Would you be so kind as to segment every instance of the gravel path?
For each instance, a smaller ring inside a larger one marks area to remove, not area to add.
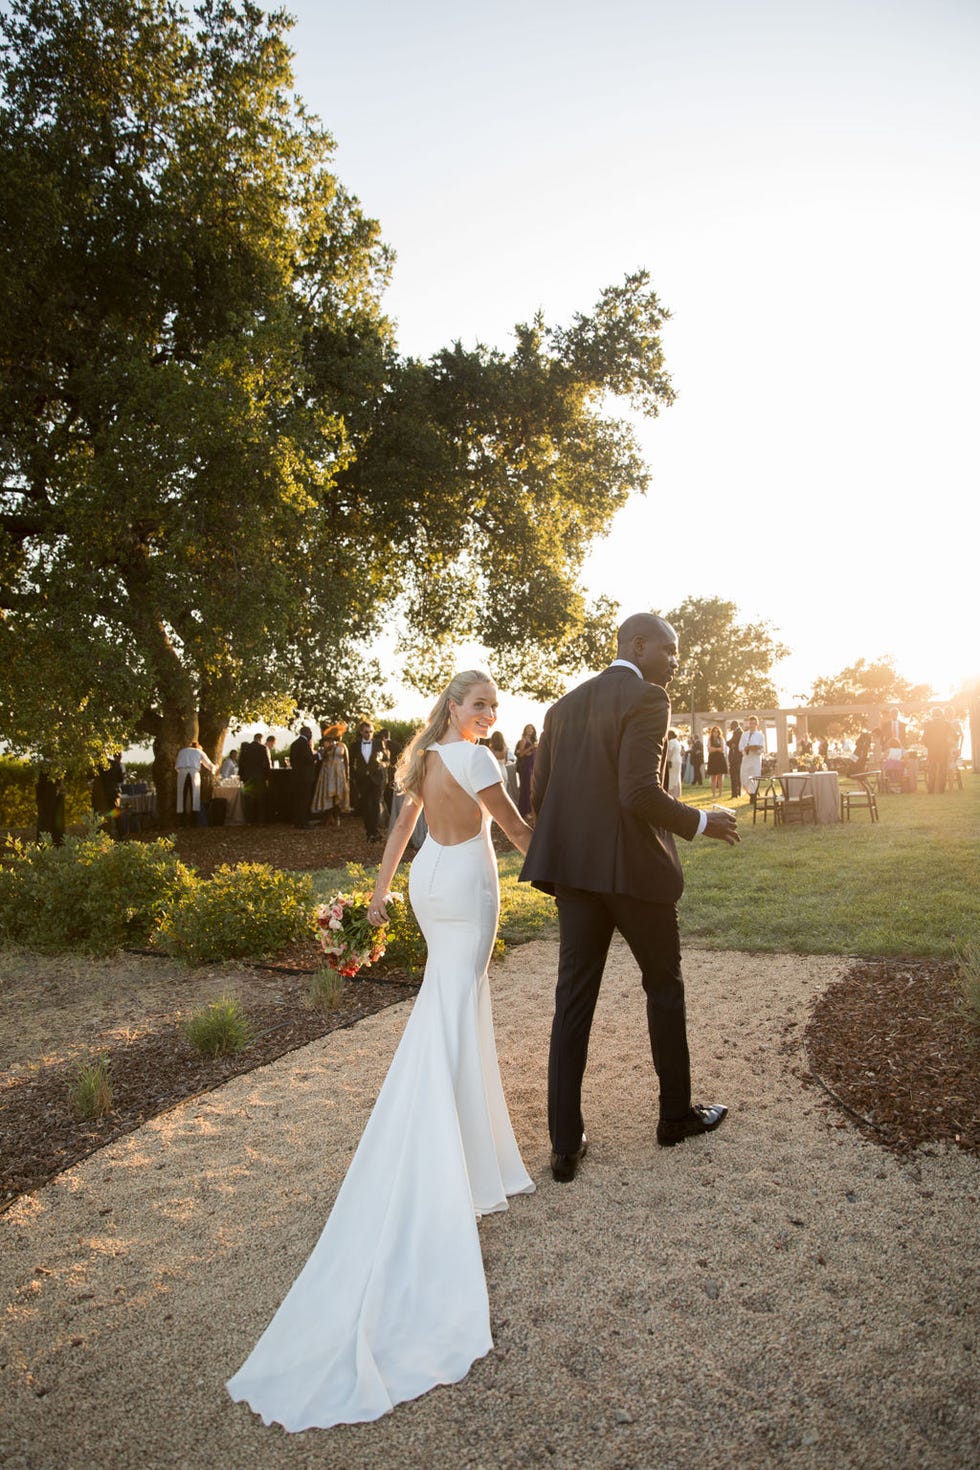
[[[286,1436],[227,1399],[222,1381],[240,1365],[315,1242],[409,1011],[396,1006],[180,1106],[94,1156],[0,1216],[0,1464],[15,1470],[253,1470],[470,1470],[543,1465],[568,1470],[762,1470],[767,1467],[974,1469],[980,1415],[972,1308],[976,1300],[978,1161],[956,1150],[924,1150],[904,1161],[860,1137],[802,1076],[799,1038],[813,999],[843,968],[832,959],[687,952],[685,964],[697,1099],[729,1102],[732,1116],[716,1135],[658,1151],[641,987],[627,950],[614,949],[598,1009],[585,1100],[591,1151],[573,1185],[554,1185],[548,1172],[544,1077],[556,945],[545,941],[515,949],[491,976],[502,1073],[519,1142],[540,1191],[481,1223],[496,1347],[460,1385],[438,1389],[375,1424]]]

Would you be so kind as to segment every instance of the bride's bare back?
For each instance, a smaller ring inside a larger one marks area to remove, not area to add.
[[[421,792],[428,830],[439,846],[453,846],[471,839],[480,832],[483,818],[482,808],[459,784],[451,774],[439,753],[432,748],[426,752]]]

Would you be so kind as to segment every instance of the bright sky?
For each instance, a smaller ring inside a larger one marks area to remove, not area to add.
[[[298,92],[338,139],[337,170],[398,253],[388,304],[402,352],[424,356],[456,338],[510,348],[512,326],[541,308],[552,323],[590,309],[602,288],[642,265],[673,316],[663,339],[678,403],[637,432],[654,477],[650,494],[626,507],[587,565],[588,589],[613,595],[625,611],[669,609],[689,595],[732,599],[746,618],[768,618],[794,652],[775,672],[786,702],[858,658],[891,654],[903,675],[945,694],[979,669],[973,584],[977,553],[980,255],[980,6],[976,0],[563,0],[358,0],[290,0]],[[505,730],[535,713],[522,702],[504,701]],[[398,713],[421,712],[427,701],[411,694]]]

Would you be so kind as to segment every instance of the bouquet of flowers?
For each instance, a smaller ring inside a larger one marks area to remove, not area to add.
[[[370,924],[367,917],[368,903],[364,896],[339,893],[316,909],[315,917],[321,944],[329,966],[342,976],[353,977],[360,969],[368,967],[384,955],[387,943],[387,925],[377,926]],[[402,901],[402,894],[388,894],[385,902]]]

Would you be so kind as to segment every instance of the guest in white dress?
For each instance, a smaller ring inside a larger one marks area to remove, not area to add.
[[[748,726],[740,738],[741,766],[741,782],[750,796],[754,796],[762,775],[762,760],[765,753],[765,737],[759,726],[759,720],[754,715],[748,719]]]
[[[386,922],[389,887],[422,806],[430,831],[410,870],[410,899],[429,949],[423,984],[367,1126],[318,1244],[246,1363],[227,1385],[232,1396],[291,1431],[373,1419],[438,1384],[456,1382],[492,1347],[488,1298],[476,1221],[481,1214],[507,1209],[507,1197],[535,1189],[518,1152],[501,1085],[494,1041],[487,971],[499,918],[499,888],[490,828],[492,817],[522,853],[532,834],[503,789],[499,764],[479,740],[487,737],[496,719],[497,692],[488,675],[473,671],[455,676],[399,764],[405,796],[387,841],[367,916],[373,924]],[[257,1262],[270,1245],[257,1242]]]
[[[669,729],[667,745],[668,785],[668,793],[671,797],[680,800],[682,796],[682,769],[684,754],[683,747],[674,729]]]

